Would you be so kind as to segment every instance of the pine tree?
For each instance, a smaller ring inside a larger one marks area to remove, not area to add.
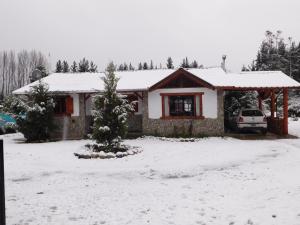
[[[123,71],[124,69],[124,68],[123,64],[120,64],[118,68],[118,71]]]
[[[198,68],[198,64],[196,60],[194,60],[191,65],[191,68]]]
[[[167,61],[167,65],[166,63],[168,69],[174,69],[173,61],[171,57],[168,57]]]
[[[142,70],[143,68],[143,66],[141,62],[138,64],[138,70]]]
[[[125,62],[124,65],[124,71],[128,71],[128,69],[129,69],[127,64]]]
[[[69,72],[69,66],[67,61],[63,61],[63,67],[62,72],[67,73]]]
[[[78,71],[81,72],[89,72],[89,61],[84,58],[79,62],[79,67]]]
[[[153,61],[151,59],[150,66],[150,70],[153,70],[154,68]]]
[[[135,70],[131,63],[129,65],[129,69],[130,71],[134,71]]]
[[[92,60],[90,63],[89,70],[89,72],[96,73],[97,71],[97,67]]]
[[[24,134],[24,136],[28,142],[45,141],[49,139],[51,131],[55,130],[54,119],[53,121],[54,115],[54,109],[55,105],[53,100],[48,91],[48,86],[40,81],[39,81],[38,85],[32,87],[28,95],[28,102],[22,103],[24,111],[21,113],[27,117],[17,117],[17,122],[20,132]]]
[[[73,64],[72,64],[70,69],[72,73],[76,73],[78,69],[77,67],[77,63],[74,61],[73,60]]]
[[[186,59],[184,58],[180,66],[183,68],[188,68],[186,67],[187,63],[186,65]]]
[[[185,61],[186,63],[186,67],[184,68],[190,68],[190,66],[187,56]]]
[[[148,70],[149,68],[147,62],[144,62],[143,66],[143,70]]]
[[[57,73],[61,73],[63,70],[63,69],[62,65],[61,60],[58,60],[56,64],[56,68],[55,72]]]
[[[96,142],[98,146],[102,146],[105,148],[103,150],[107,152],[112,152],[119,151],[120,145],[122,138],[126,135],[127,129],[127,120],[130,112],[133,112],[134,109],[132,105],[128,103],[126,99],[121,95],[117,93],[117,84],[119,80],[115,75],[115,65],[111,62],[108,66],[106,70],[105,77],[103,78],[104,86],[104,90],[103,94],[96,95],[94,98],[94,108],[93,113],[94,121],[92,137]]]

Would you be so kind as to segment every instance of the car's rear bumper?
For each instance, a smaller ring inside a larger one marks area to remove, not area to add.
[[[237,127],[240,129],[267,129],[267,123],[239,123],[238,122]]]

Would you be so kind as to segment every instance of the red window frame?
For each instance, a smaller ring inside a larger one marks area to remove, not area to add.
[[[162,105],[162,115],[161,119],[204,119],[203,112],[203,92],[193,92],[189,93],[160,93]],[[172,116],[170,115],[166,116],[165,109],[165,97],[169,98],[168,99],[168,104],[170,108],[170,96],[193,96],[194,98],[194,116]],[[199,115],[196,114],[196,105],[197,107],[196,100],[196,96],[199,96]]]
[[[69,117],[72,113],[73,114],[74,109],[73,108],[73,98],[70,96],[57,96],[54,100],[56,104],[60,104],[60,107],[58,111],[57,110],[57,109],[54,110],[55,116],[63,116],[68,115]]]

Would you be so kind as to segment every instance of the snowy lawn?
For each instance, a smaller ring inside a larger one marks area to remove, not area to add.
[[[162,141],[157,138],[148,137],[136,140],[128,140],[124,143],[144,148],[143,153],[119,159],[94,159],[88,160],[75,158],[73,154],[90,141],[66,141],[38,144],[19,143],[20,134],[2,136],[5,142],[7,217],[7,224],[52,225],[97,225],[101,224],[114,225],[132,224],[137,225],[149,224],[158,225],[172,224],[185,225],[199,224],[234,225],[256,224],[267,225],[275,224],[286,225],[300,225],[300,139],[255,141],[248,141],[229,138],[208,138],[193,142]],[[294,122],[290,121],[290,133],[300,135],[300,121]]]

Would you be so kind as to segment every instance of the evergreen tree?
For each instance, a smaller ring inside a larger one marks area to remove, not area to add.
[[[69,71],[69,66],[67,61],[63,61],[63,69],[62,69],[64,73],[68,73]]]
[[[191,68],[198,68],[198,64],[196,60],[194,60],[191,65]]]
[[[28,95],[28,103],[21,103],[23,110],[24,111],[20,113],[27,115],[24,117],[20,117],[22,116],[17,117],[17,124],[21,133],[23,133],[25,138],[26,138],[27,142],[44,141],[48,140],[50,136],[51,131],[55,130],[54,119],[53,121],[54,115],[54,109],[55,105],[53,100],[48,91],[48,86],[40,81],[39,81],[38,85],[32,87]]]
[[[120,64],[118,68],[118,71],[123,71],[124,69],[124,68],[123,64]]]
[[[115,75],[115,65],[111,62],[108,66],[106,70],[105,77],[103,78],[104,86],[104,90],[103,94],[96,95],[94,98],[94,108],[93,113],[94,121],[92,137],[96,142],[99,146],[103,146],[105,148],[103,150],[107,152],[115,151],[119,151],[120,145],[122,139],[125,135],[127,131],[127,120],[130,112],[134,112],[134,107],[130,104],[127,101],[123,96],[117,93],[117,84],[119,80]]]
[[[181,64],[182,69],[183,68],[187,68],[187,66],[186,59],[184,58]]]
[[[166,63],[168,69],[174,69],[173,61],[171,57],[168,57],[167,61],[167,65]]]
[[[129,69],[127,64],[125,62],[124,65],[124,71],[128,71],[128,69]]]
[[[270,31],[266,31],[265,36],[265,40],[263,40],[258,51],[256,58],[252,64],[247,68],[251,70],[264,71],[271,70],[271,71],[275,70],[279,70],[299,81],[300,81],[300,47],[295,44],[292,40],[292,38],[288,38],[289,42],[287,45],[284,40],[281,36],[282,32],[278,31],[274,33]]]
[[[55,72],[57,73],[61,73],[63,70],[62,64],[61,60],[58,60],[56,64],[56,68]]]
[[[153,61],[151,59],[150,66],[150,70],[153,70],[154,68]]]
[[[134,68],[130,62],[129,67],[130,72],[131,71],[134,71]]]
[[[89,72],[89,61],[84,58],[79,62],[79,67],[78,71],[81,72]]]
[[[97,71],[97,67],[92,60],[90,63],[89,72],[96,73]]]
[[[143,66],[141,62],[138,64],[138,70],[142,70],[143,68]]]
[[[143,70],[148,70],[149,68],[147,62],[144,62],[143,66]]]
[[[190,66],[187,56],[185,60],[186,66],[185,68],[190,68]]]
[[[74,60],[73,63],[70,68],[70,69],[72,73],[76,73],[78,69],[77,66],[77,64]]]

